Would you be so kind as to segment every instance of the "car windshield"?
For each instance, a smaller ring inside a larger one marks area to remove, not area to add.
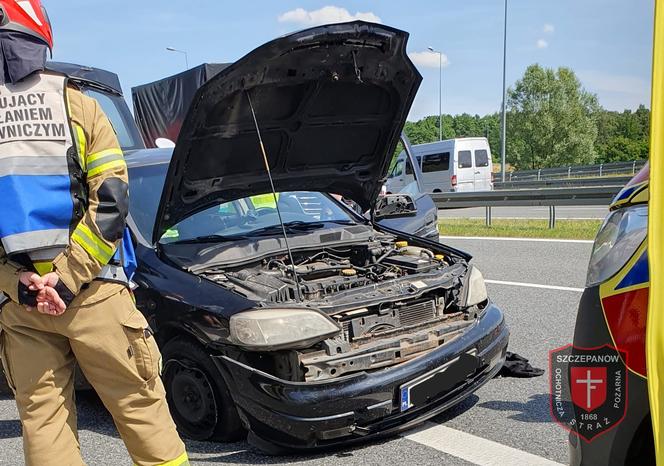
[[[251,236],[276,235],[282,234],[281,226],[276,208],[278,204],[287,232],[293,234],[329,227],[340,224],[351,224],[356,222],[347,208],[343,207],[329,195],[317,192],[277,192],[277,204],[272,193],[251,196],[215,205],[189,217],[170,228],[161,238],[160,242],[209,241],[243,238]],[[130,209],[133,220],[143,236],[149,240],[152,236],[155,217],[163,186],[167,164],[130,167]]]

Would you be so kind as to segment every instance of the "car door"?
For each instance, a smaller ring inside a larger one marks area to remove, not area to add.
[[[471,150],[467,149],[463,149],[457,151],[457,191],[475,191],[475,171],[473,161],[473,155]]]
[[[406,184],[405,171],[406,159],[399,157],[399,158],[389,174],[388,179],[386,185],[386,191],[388,194],[392,193],[396,193],[400,191],[404,188]]]
[[[487,191],[492,189],[491,180],[491,172],[492,166],[489,150],[485,148],[474,150],[474,187],[475,191]]]
[[[451,177],[449,168],[450,160],[450,152],[437,152],[423,156],[421,165],[422,171],[422,176],[425,192],[446,192],[450,190],[451,184]]]
[[[412,170],[412,181],[408,182],[399,193],[410,194],[413,198],[417,207],[417,213],[413,216],[398,218],[388,218],[380,220],[378,224],[389,228],[436,241],[439,239],[437,209],[431,197],[424,191],[424,187],[422,179],[422,171],[413,154],[409,139],[402,133],[401,140],[406,154],[404,174]]]

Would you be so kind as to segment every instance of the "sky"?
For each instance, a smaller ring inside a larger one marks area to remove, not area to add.
[[[424,78],[408,120],[439,114],[439,56],[426,50],[430,46],[443,53],[442,112],[453,114],[466,113],[482,115],[499,111],[502,97],[503,29],[503,0],[381,0],[278,1],[258,0],[232,1],[220,0],[43,0],[53,24],[55,39],[54,59],[108,69],[119,74],[126,97],[130,96],[132,87],[184,71],[185,55],[165,50],[170,46],[187,52],[190,67],[205,62],[233,62],[263,43],[284,34],[318,24],[361,19],[382,23],[410,32],[408,51]],[[596,94],[602,107],[612,110],[635,109],[641,103],[649,107],[652,45],[653,0],[508,0],[507,41],[507,82],[509,86],[522,76],[527,66],[534,63],[549,67],[566,66],[575,71],[585,89]]]

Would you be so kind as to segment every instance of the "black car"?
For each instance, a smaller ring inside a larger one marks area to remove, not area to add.
[[[464,399],[496,374],[504,361],[509,334],[502,311],[489,300],[481,273],[469,263],[470,255],[444,245],[390,228],[386,223],[422,216],[416,197],[405,194],[378,197],[400,133],[421,78],[406,54],[407,33],[381,25],[354,22],[308,29],[266,43],[199,88],[174,150],[138,151],[128,156],[131,200],[130,226],[136,238],[139,267],[134,278],[138,308],[148,317],[163,354],[163,377],[172,413],[180,431],[193,439],[231,440],[248,433],[249,442],[268,452],[328,447],[400,432],[432,417]],[[277,193],[273,195],[260,146],[264,147]],[[361,216],[338,199],[350,199],[371,217]]]

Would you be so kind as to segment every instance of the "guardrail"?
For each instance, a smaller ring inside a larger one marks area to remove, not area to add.
[[[454,209],[476,207],[486,207],[486,224],[490,226],[492,221],[491,214],[491,207],[520,206],[549,206],[549,228],[554,228],[556,221],[555,206],[608,206],[617,193],[621,190],[622,186],[594,186],[588,187],[499,190],[483,192],[464,192],[434,193],[430,194],[438,209]]]
[[[494,190],[521,189],[557,188],[570,187],[610,186],[617,186],[621,187],[625,185],[631,180],[632,176],[621,176],[589,178],[577,178],[550,180],[532,181],[519,181],[493,182]]]
[[[597,177],[621,175],[635,175],[645,164],[647,160],[636,160],[625,162],[614,162],[601,164],[587,165],[574,165],[552,168],[547,168],[532,170],[520,170],[506,173],[506,181],[538,181],[550,179],[574,178],[585,177]],[[502,173],[495,173],[495,180],[502,180]]]

